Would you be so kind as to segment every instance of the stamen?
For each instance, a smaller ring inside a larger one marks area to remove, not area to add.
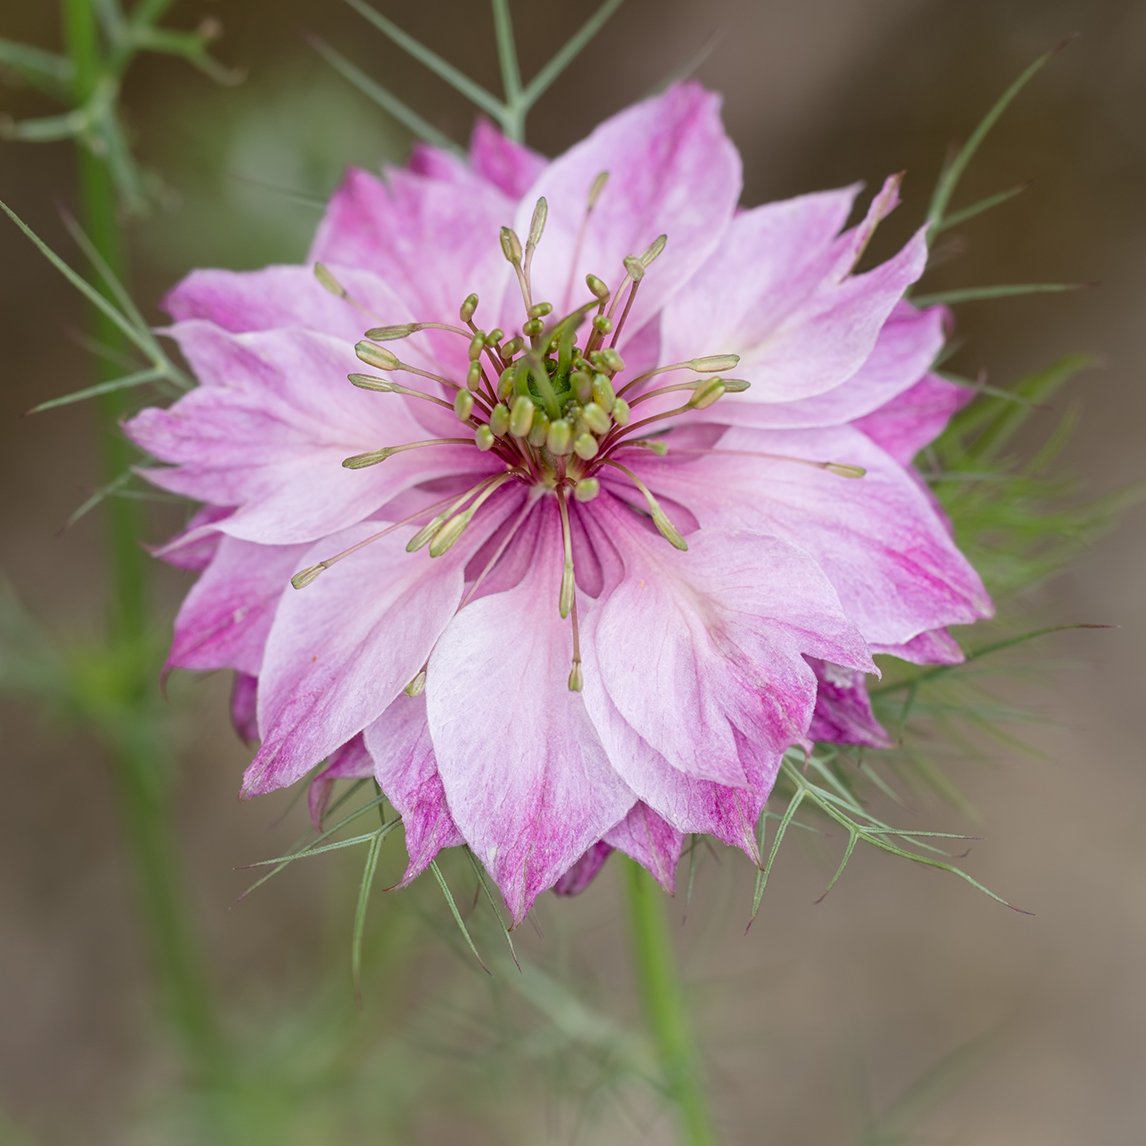
[[[436,509],[446,506],[439,514],[419,530],[407,543],[406,548],[407,552],[413,553],[426,545],[445,521],[463,507],[470,498],[478,494],[501,475],[492,475],[476,483],[458,496],[445,498],[435,504],[432,508]]]
[[[569,274],[563,297],[564,301],[563,305],[568,307],[573,287],[573,282],[581,255],[591,216],[609,179],[609,172],[603,171],[594,178],[588,193],[585,210],[574,246],[570,263]]]
[[[409,697],[414,698],[420,695],[425,689],[427,678],[427,669],[423,666],[405,688],[404,691]]]
[[[572,662],[567,684],[569,691],[576,692],[582,691],[583,684],[582,665],[579,635],[579,622],[575,594],[570,612],[572,634]]]
[[[564,559],[559,599],[559,611],[562,619],[567,618],[573,608],[575,595],[575,578],[569,515],[566,497],[564,489],[558,489],[557,496],[561,521]]]
[[[455,409],[455,405],[445,400],[418,390],[401,385],[388,380],[369,375],[355,373],[347,376],[349,381],[358,388],[375,392],[392,393],[421,399],[439,405],[448,409]]]
[[[687,543],[669,519],[650,490],[632,470],[613,459],[606,458],[603,464],[609,465],[625,474],[641,493],[644,497],[649,509],[652,520],[659,533],[676,548],[682,551],[687,551],[688,547]]]
[[[653,377],[674,371],[686,369],[699,373],[717,372],[734,368],[741,361],[737,354],[723,354],[703,357],[677,363],[661,366],[637,376],[624,385],[618,394],[623,395],[637,385]]]
[[[523,251],[520,239],[512,228],[502,227],[500,231],[500,240],[502,252],[506,259],[512,266],[518,281],[526,311],[533,307],[531,289],[528,276],[522,262]]]
[[[866,468],[853,464],[830,461],[825,461],[759,451],[712,448],[687,447],[671,449],[673,455],[721,455],[750,457],[802,465],[826,471],[838,476],[850,479],[860,479],[867,475]],[[625,441],[624,446],[640,446],[651,449],[657,444],[644,440]],[[664,453],[670,452],[669,446],[662,444]]]
[[[458,607],[459,611],[469,603],[497,564],[544,492],[541,487],[535,486],[531,488],[525,504],[511,526],[504,531],[497,547],[481,572],[470,586]]]
[[[469,338],[471,333],[464,328],[437,322],[415,322],[409,323],[374,327],[366,331],[366,338],[380,342],[404,339],[417,332],[428,330],[441,330],[457,334]]]
[[[751,384],[746,380],[719,377],[715,379],[698,380],[661,387],[643,393],[633,398],[630,405],[635,406],[652,398],[675,392],[692,391],[697,394],[706,387],[718,382],[722,385],[725,393],[741,393],[749,389]],[[707,405],[718,399],[713,398]],[[693,408],[705,408],[693,405]]]
[[[531,220],[525,251],[524,262],[524,273],[527,279],[529,278],[532,259],[543,233],[547,219],[548,211],[547,199],[540,197],[535,206]]]
[[[402,368],[400,361],[392,352],[369,341],[361,340],[355,344],[354,350],[357,357],[364,363],[377,369],[394,370]]]
[[[429,545],[430,557],[435,558],[444,555],[457,541],[484,503],[503,485],[516,475],[512,472],[507,472],[496,477],[478,496],[468,508],[445,521],[438,529]]]
[[[379,463],[398,453],[422,447],[452,444],[470,445],[470,438],[437,438],[401,444],[396,446],[387,447],[346,458],[342,463],[343,468],[352,469],[359,469],[368,467]]]

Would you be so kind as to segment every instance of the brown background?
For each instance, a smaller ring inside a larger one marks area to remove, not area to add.
[[[1032,622],[1116,622],[1118,630],[1060,636],[1010,663],[1042,671],[1000,685],[1036,716],[1023,734],[1047,755],[953,753],[950,771],[982,816],[970,863],[975,874],[1036,914],[1029,918],[996,906],[953,879],[862,853],[828,900],[814,905],[841,842],[787,848],[756,926],[743,936],[751,874],[730,855],[703,870],[680,948],[728,1142],[812,1144],[927,1140],[979,1146],[1131,1146],[1146,1141],[1143,843],[1142,512],[1134,512],[1068,571],[1012,608]],[[908,170],[900,236],[920,217],[942,156],[1030,60],[1067,34],[1082,33],[1021,98],[977,161],[959,201],[1033,178],[1028,195],[965,229],[960,256],[935,274],[936,286],[1048,279],[1099,280],[1101,287],[1075,295],[965,306],[963,364],[1002,384],[1073,349],[1103,351],[1111,365],[1076,384],[1082,422],[1065,460],[1097,492],[1144,478],[1143,273],[1146,262],[1146,5],[1131,2],[939,0],[629,0],[580,65],[548,95],[530,123],[531,143],[555,153],[717,36],[699,76],[725,92],[727,127],[746,157],[746,203]],[[105,766],[85,731],[10,701],[3,705],[7,779],[0,819],[0,1107],[38,1143],[183,1142],[165,1117],[177,1076],[156,1027]],[[182,1],[172,17],[188,26],[207,11],[224,21],[219,54],[248,73],[244,85],[219,89],[170,60],[142,63],[125,92],[140,156],[164,178],[163,206],[132,229],[136,298],[150,301],[192,265],[251,266],[301,257],[316,216],[267,186],[326,194],[344,162],[374,163],[402,137],[310,52],[302,33],[312,30],[340,47],[455,137],[466,135],[469,109],[340,4]],[[549,1054],[538,1018],[515,1039],[499,1039],[485,978],[437,951],[444,913],[431,887],[380,904],[376,933],[404,934],[420,970],[377,970],[361,1014],[345,1018],[358,1066],[380,1054],[365,1091],[414,1104],[394,1142],[671,1142],[671,1129],[636,1088],[561,1097],[579,1067],[560,1056],[526,1088],[527,1067]],[[231,1022],[252,1047],[273,1038],[292,1047],[288,1018],[316,1008],[345,1016],[349,991],[345,966],[357,860],[300,864],[237,909],[231,902],[246,880],[233,866],[272,853],[297,831],[301,813],[273,831],[274,801],[239,806],[233,797],[245,755],[225,724],[225,682],[183,680],[173,686],[180,801],[178,833],[196,915]],[[0,456],[5,564],[23,602],[64,643],[99,641],[101,592],[99,515],[58,536],[59,525],[99,476],[92,411],[84,406],[24,421],[29,405],[84,383],[86,359],[68,335],[83,323],[80,303],[11,227],[0,227],[3,447]],[[584,898],[543,908],[544,933],[521,938],[534,963],[566,978],[608,1016],[635,1019],[613,872]],[[65,146],[0,145],[0,195],[62,249],[58,207],[73,202],[71,158]],[[484,4],[390,2],[382,10],[493,87],[497,68]],[[588,3],[517,3],[526,75],[591,11]],[[947,1074],[934,1100],[906,1113],[907,1138],[879,1137],[867,1124],[948,1053],[977,1039],[967,1070]],[[8,0],[0,35],[50,45],[59,42],[51,4]],[[156,615],[168,625],[185,581],[157,570]],[[917,802],[902,814],[917,822],[965,829],[967,818]],[[324,1142],[327,1133],[293,1117],[279,1141]],[[2,90],[14,114],[47,110],[34,96]],[[289,1077],[304,1088],[319,1068],[296,1054]],[[343,1141],[381,1142],[382,1116]],[[457,1058],[440,1051],[427,1031],[463,1047]],[[175,518],[157,510],[152,536],[161,538]]]

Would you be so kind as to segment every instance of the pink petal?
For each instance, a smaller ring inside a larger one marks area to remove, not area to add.
[[[230,667],[255,676],[259,672],[266,641],[278,603],[307,550],[305,546],[266,547],[224,536],[212,561],[189,592],[176,619],[173,641],[164,672],[174,668],[206,670]]]
[[[622,851],[647,869],[670,895],[674,890],[676,869],[683,849],[684,835],[645,804],[638,802],[624,819],[606,834],[605,840],[609,845]]]
[[[373,760],[373,773],[386,797],[402,817],[409,863],[399,886],[405,886],[425,870],[442,848],[458,846],[464,842],[453,823],[446,801],[428,728],[424,694],[411,698],[401,693],[381,716],[367,727],[364,734],[367,747]]]
[[[538,508],[547,513],[546,525],[525,578],[512,590],[478,599],[460,612],[437,644],[429,664],[426,693],[431,734],[451,814],[465,839],[496,881],[516,922],[521,920],[539,893],[554,884],[594,842],[626,814],[634,798],[613,770],[593,730],[580,695],[566,688],[572,653],[570,624],[560,618],[557,605],[562,563],[560,529],[555,503],[550,498]],[[500,698],[499,706],[482,704],[482,697]]]
[[[150,553],[170,566],[192,572],[201,572],[206,568],[217,551],[222,535],[211,527],[228,515],[229,509],[211,506],[203,506],[194,513],[183,530],[158,547],[148,547]]]
[[[812,660],[812,665],[819,682],[815,708],[809,731],[809,738],[814,741],[844,744],[855,744],[881,748],[889,747],[893,742],[874,716],[864,674],[819,660]]]
[[[610,592],[586,626],[603,688],[626,721],[649,747],[682,773],[733,788],[748,784],[740,754],[740,738],[747,738],[775,757],[805,737],[815,700],[816,680],[802,655],[825,656],[858,669],[874,669],[862,638],[843,614],[835,591],[809,558],[783,542],[742,533],[706,529],[690,536],[690,550],[682,555],[654,535],[642,533],[617,510],[609,533],[622,540],[626,578]]]
[[[253,744],[259,740],[257,721],[257,697],[258,681],[256,677],[236,671],[234,677],[231,700],[231,714],[232,722],[240,738],[247,744]]]
[[[961,647],[945,629],[939,629],[922,633],[904,643],[892,645],[872,645],[873,653],[891,655],[915,664],[959,664],[965,659]]]
[[[974,391],[929,373],[905,393],[857,421],[855,425],[899,462],[908,466],[916,454],[942,433],[953,415],[966,405],[974,396]]]
[[[479,118],[475,124],[470,143],[470,158],[474,170],[514,200],[521,199],[539,177],[547,162],[543,156],[505,136],[485,119]]]
[[[550,301],[559,308],[578,305],[589,297],[583,281],[591,271],[616,289],[624,276],[623,257],[639,254],[662,233],[668,234],[668,247],[650,268],[639,290],[627,329],[635,334],[716,248],[735,207],[741,184],[740,159],[720,125],[718,97],[691,83],[672,87],[664,94],[622,111],[545,168],[518,210],[516,227],[524,242],[535,200],[544,195],[549,205],[548,223],[533,263],[534,297]],[[578,254],[578,242],[591,186],[601,172],[608,172],[609,179],[592,213]]]
[[[312,779],[307,791],[308,809],[315,832],[321,832],[323,819],[335,781],[339,779],[361,779],[373,776],[373,763],[364,745],[362,736],[357,736],[333,752],[326,767]]]
[[[614,849],[609,844],[599,841],[589,848],[556,882],[551,890],[559,896],[572,896],[580,894],[593,882]]]
[[[431,560],[424,551],[413,555],[405,553],[406,533],[387,535],[327,570],[305,590],[288,592],[280,603],[266,647],[259,689],[259,727],[264,737],[261,749],[244,776],[243,796],[252,796],[287,786],[378,717],[421,668],[457,606],[462,590],[466,547],[461,542],[441,558]],[[375,527],[366,523],[324,540],[302,559],[305,567],[371,535]]]
[[[974,621],[991,614],[991,603],[977,574],[953,543],[945,525],[915,480],[866,436],[850,427],[782,431],[730,428],[712,451],[690,466],[650,458],[643,463],[642,474],[656,493],[663,491],[690,506],[706,527],[721,524],[779,536],[806,551],[829,577],[847,613],[872,645],[900,645],[925,631]],[[867,470],[862,478],[852,479],[806,465],[768,458],[760,453],[855,465]]]

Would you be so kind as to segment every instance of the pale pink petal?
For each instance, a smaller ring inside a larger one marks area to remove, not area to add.
[[[183,530],[160,546],[148,546],[148,552],[173,567],[197,573],[205,569],[217,551],[222,535],[212,527],[229,514],[229,509],[205,505],[194,513]]]
[[[264,648],[280,597],[288,590],[290,577],[298,570],[307,546],[268,547],[223,537],[214,558],[189,592],[175,622],[173,641],[164,672],[177,668],[207,670],[230,667],[247,674],[258,675]]]
[[[812,665],[819,682],[815,708],[809,731],[809,738],[814,741],[885,748],[891,745],[891,739],[875,718],[872,710],[865,674],[820,660],[812,660]]]
[[[738,744],[745,736],[776,757],[806,735],[816,693],[816,680],[803,655],[824,656],[859,669],[874,669],[862,638],[844,615],[833,587],[809,558],[782,541],[712,529],[691,535],[689,552],[681,554],[654,535],[631,532],[621,552],[627,575],[586,623],[603,688],[631,726],[650,747],[683,773],[736,788],[748,784]],[[624,510],[613,513],[615,536],[625,529]]]
[[[866,436],[849,426],[783,432],[729,428],[713,450],[691,465],[650,458],[642,464],[642,474],[652,487],[689,504],[704,526],[724,524],[781,537],[810,554],[835,586],[845,610],[871,644],[901,645],[924,631],[971,622],[991,614],[991,603],[977,574],[955,546],[944,523],[917,482]],[[862,478],[848,478],[808,465],[774,459],[775,455],[861,466],[866,472]]]
[[[941,434],[952,417],[973,398],[975,392],[930,373],[909,390],[875,411],[853,423],[895,459],[908,466],[916,454]]]
[[[535,298],[551,301],[556,307],[575,306],[589,298],[583,281],[591,272],[616,289],[624,276],[623,257],[639,254],[662,233],[668,234],[668,247],[650,268],[640,288],[627,326],[631,333],[639,330],[717,247],[734,210],[741,183],[740,161],[719,120],[719,98],[691,83],[671,87],[667,92],[617,114],[547,167],[527,193],[517,215],[516,227],[524,241],[535,199],[545,195],[549,208],[547,226],[533,263]],[[601,171],[609,176],[577,250],[590,188]]]
[[[379,718],[365,728],[364,738],[373,761],[373,774],[386,797],[402,817],[409,863],[399,886],[405,886],[425,870],[441,849],[460,845],[463,841],[449,813],[429,732],[424,694],[413,698],[401,693]]]
[[[382,538],[327,570],[311,585],[283,596],[266,647],[259,688],[259,726],[263,739],[261,750],[244,775],[243,796],[259,794],[292,784],[319,761],[375,720],[420,670],[461,598],[466,547],[461,542],[441,558],[431,559],[425,551],[412,555],[405,552],[405,532]],[[303,558],[306,566],[371,535],[372,525],[360,525],[325,540]]]
[[[634,798],[612,769],[590,723],[580,694],[567,689],[572,653],[570,624],[560,618],[557,606],[562,563],[559,520],[551,499],[540,507],[548,516],[530,570],[515,588],[476,600],[460,612],[439,641],[429,663],[426,694],[431,735],[450,811],[461,833],[497,883],[515,922],[521,920],[538,894],[553,885],[589,847],[626,814]],[[479,704],[477,697],[501,697],[497,708]]]
[[[326,767],[312,779],[307,791],[308,810],[315,832],[321,832],[324,816],[335,781],[339,779],[361,779],[373,776],[373,763],[363,743],[363,738],[360,734],[332,753]]]

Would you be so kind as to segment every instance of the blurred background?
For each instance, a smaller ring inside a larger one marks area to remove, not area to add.
[[[913,795],[897,821],[976,834],[968,870],[1034,916],[1008,911],[953,878],[861,850],[832,894],[816,903],[845,840],[790,836],[750,932],[752,871],[729,853],[702,862],[677,945],[727,1142],[794,1145],[910,1142],[1129,1146],[1146,1141],[1143,843],[1143,512],[1132,510],[1061,575],[1007,605],[1015,628],[1089,621],[1118,628],[1061,634],[1000,660],[988,686],[995,700],[1024,707],[1031,722],[1010,730],[1034,751],[987,739],[933,745],[966,800],[961,810]],[[697,76],[724,92],[727,129],[745,156],[746,204],[907,170],[904,205],[886,228],[889,246],[919,224],[943,158],[1028,63],[1062,38],[1080,34],[1017,101],[976,160],[955,206],[1030,179],[1027,193],[952,234],[927,289],[1002,282],[1097,281],[1081,292],[960,307],[958,368],[1001,386],[1074,350],[1106,359],[1026,428],[1040,442],[1073,402],[1079,424],[1059,464],[1097,495],[1145,477],[1146,5],[1128,0],[628,0],[578,64],[544,98],[528,124],[532,146],[555,154],[708,47]],[[235,793],[248,754],[229,728],[225,679],[173,679],[166,713],[178,804],[177,843],[195,925],[236,1053],[252,1143],[672,1143],[672,1125],[644,1084],[617,873],[609,868],[580,899],[546,902],[516,939],[527,970],[513,971],[496,930],[474,928],[496,972],[488,978],[463,949],[433,882],[372,901],[360,1008],[354,1002],[348,954],[361,857],[342,852],[298,863],[238,904],[253,874],[237,867],[278,854],[305,828],[305,809],[282,798],[239,804]],[[8,771],[0,836],[0,1139],[39,1144],[198,1143],[194,1106],[158,1017],[108,770],[90,730],[60,708],[0,697]],[[123,95],[136,154],[153,176],[151,212],[127,223],[134,297],[157,323],[161,293],[194,265],[246,267],[299,260],[341,168],[401,159],[409,137],[316,55],[307,38],[320,35],[459,141],[468,137],[472,109],[340,3],[178,0],[172,23],[222,22],[216,54],[243,79],[219,86],[174,59],[142,59]],[[75,680],[97,670],[104,595],[100,510],[63,532],[60,526],[101,481],[94,410],[85,404],[26,419],[28,407],[88,382],[81,300],[10,224],[0,224],[4,574]],[[60,212],[74,205],[74,157],[68,145],[0,144],[0,197],[77,264]],[[380,10],[493,89],[499,81],[488,10],[470,0],[382,0]],[[594,10],[585,0],[517,2],[518,42],[527,78]],[[7,0],[0,36],[56,49],[61,35],[53,4]],[[151,596],[156,625],[168,629],[188,578],[156,565]],[[50,110],[34,92],[2,85],[0,109],[18,118]],[[149,505],[148,539],[160,541],[183,521],[179,506]]]

